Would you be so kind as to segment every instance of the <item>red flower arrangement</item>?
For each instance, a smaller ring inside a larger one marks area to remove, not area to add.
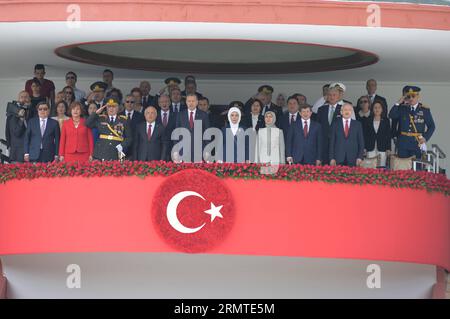
[[[441,193],[450,196],[450,181],[445,175],[422,172],[415,172],[410,170],[400,171],[394,171],[379,169],[371,169],[356,167],[296,165],[279,165],[278,170],[272,174],[264,174],[260,170],[268,165],[257,164],[209,163],[184,163],[178,164],[171,162],[156,161],[150,162],[126,161],[122,162],[116,161],[97,162],[80,164],[76,163],[16,164],[0,165],[0,184],[16,179],[26,179],[80,176],[84,177],[107,176],[138,176],[143,178],[149,176],[169,176],[181,170],[194,168],[207,171],[221,178],[262,179],[269,179],[295,181],[319,181],[329,183],[339,183],[365,185],[382,185],[397,188],[407,188]]]

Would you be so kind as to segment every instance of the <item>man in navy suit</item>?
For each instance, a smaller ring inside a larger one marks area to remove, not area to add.
[[[172,111],[176,113],[179,112],[186,110],[186,105],[183,101],[182,98],[181,91],[177,86],[170,91],[170,98],[172,102],[171,109]]]
[[[284,130],[283,131],[285,141],[286,141],[289,129],[297,120],[300,117],[299,112],[299,103],[297,98],[293,96],[292,96],[288,98],[287,103],[288,111],[282,115],[281,119],[279,121],[280,125],[280,129]]]
[[[340,93],[338,88],[334,87],[329,87],[327,95],[327,103],[320,107],[319,108],[317,114],[317,122],[321,125],[323,141],[322,146],[322,152],[321,157],[324,164],[329,164],[330,159],[329,152],[329,143],[331,136],[331,129],[332,125],[337,118],[340,118],[340,111],[342,105],[338,103],[340,100]]]
[[[130,129],[130,135],[134,135],[137,127],[139,124],[145,121],[143,114],[138,111],[134,110],[135,103],[135,99],[133,95],[129,94],[125,96],[124,105],[125,110],[118,114],[127,117],[128,128]],[[128,159],[132,159],[133,149],[133,142],[128,148],[124,148],[124,152]]]
[[[335,165],[358,166],[361,164],[364,150],[364,140],[361,122],[351,119],[353,108],[352,104],[344,103],[341,109],[341,113],[342,117],[334,122],[331,129],[330,150],[329,152],[330,156],[330,165]]]
[[[60,134],[60,129],[57,121],[49,118],[50,110],[48,103],[44,102],[40,102],[36,107],[39,115],[29,120],[25,134],[24,143],[24,162],[51,162],[58,159],[57,153],[58,154]]]
[[[167,152],[168,142],[164,127],[156,121],[157,115],[156,107],[150,106],[144,110],[145,121],[139,124],[136,129],[135,138],[135,144],[133,156],[134,159],[140,161],[145,161],[164,160]]]
[[[176,118],[178,113],[173,112],[170,107],[171,103],[170,99],[168,95],[163,94],[159,96],[158,100],[159,110],[157,116],[156,122],[164,127],[165,133],[167,137],[168,144],[164,158],[165,161],[171,161],[171,152],[172,146],[171,135],[176,126]]]
[[[322,132],[320,124],[311,120],[312,110],[310,105],[305,104],[300,107],[300,118],[292,124],[288,131],[286,142],[286,155],[288,163],[296,163],[314,165],[321,165],[322,143]]]
[[[184,128],[188,129],[190,134],[191,140],[191,161],[201,161],[203,157],[202,154],[194,154],[195,146],[195,142],[201,141],[200,149],[202,152],[206,142],[203,141],[203,134],[210,126],[208,114],[202,111],[197,108],[198,104],[198,97],[194,94],[188,94],[186,98],[187,109],[182,111],[177,115],[176,124],[176,128]],[[194,133],[196,127],[201,126],[201,131],[197,131],[201,136],[195,138]],[[181,151],[178,155],[183,155]]]

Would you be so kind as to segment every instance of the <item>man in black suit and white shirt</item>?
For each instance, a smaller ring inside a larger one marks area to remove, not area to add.
[[[330,161],[330,165],[360,166],[363,158],[364,148],[364,139],[362,126],[359,121],[351,119],[351,116],[353,111],[353,107],[350,103],[345,103],[341,108],[341,118],[338,118],[333,124],[331,128],[330,151],[329,150]]]
[[[135,144],[133,158],[139,161],[147,161],[164,160],[167,152],[168,142],[164,127],[160,124],[156,122],[157,114],[157,109],[153,106],[148,106],[144,112],[145,122],[140,123],[137,127],[135,137]]]
[[[38,112],[38,116],[31,119],[29,121],[26,129],[24,141],[24,162],[51,162],[58,159],[58,155],[60,134],[60,130],[58,122],[56,120],[49,118],[50,110],[49,104],[46,102],[40,102],[36,107]]]
[[[135,99],[133,95],[129,94],[125,96],[124,105],[125,110],[118,114],[122,115],[127,118],[128,127],[131,135],[134,135],[138,124],[139,124],[145,121],[143,114],[138,111],[134,110],[135,103]],[[124,152],[129,160],[133,152],[133,142],[128,148],[124,148]]]
[[[321,165],[322,143],[322,132],[320,124],[311,120],[312,108],[310,105],[305,104],[301,106],[299,119],[291,125],[288,131],[286,142],[286,155],[288,163],[296,163],[312,165]]]
[[[322,145],[322,155],[321,157],[324,164],[329,164],[330,157],[329,156],[329,143],[331,136],[331,129],[332,125],[336,119],[341,117],[340,111],[342,104],[339,104],[340,98],[340,93],[338,88],[330,86],[327,93],[327,103],[322,106],[318,109],[316,120],[321,125],[323,142]]]
[[[177,87],[176,87],[172,89],[170,93],[170,98],[172,103],[171,108],[172,111],[176,113],[179,112],[186,110],[186,105],[182,100],[181,90]]]
[[[166,151],[165,158],[166,162],[171,160],[170,150],[171,152],[172,146],[171,135],[176,126],[176,118],[178,113],[174,113],[170,108],[171,104],[170,97],[164,94],[159,96],[158,101],[159,108],[157,117],[156,122],[160,124],[164,127],[168,142],[168,147]]]
[[[198,155],[194,157],[195,141],[202,140],[201,151],[206,144],[203,140],[203,134],[210,126],[208,114],[202,111],[197,108],[198,104],[198,97],[194,94],[188,94],[186,98],[187,109],[182,111],[177,115],[176,124],[176,128],[185,128],[189,130],[191,139],[191,161],[201,161],[203,156],[200,154],[195,154]],[[194,136],[195,128],[199,125],[201,125],[201,131],[202,137],[195,139]],[[179,155],[183,155],[181,151]]]

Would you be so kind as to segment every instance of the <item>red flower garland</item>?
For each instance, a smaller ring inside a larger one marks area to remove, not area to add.
[[[143,178],[147,176],[169,176],[179,171],[190,168],[195,168],[207,171],[221,178],[266,179],[297,181],[320,181],[328,183],[339,183],[365,185],[382,185],[397,188],[407,188],[441,193],[450,196],[450,181],[445,175],[422,172],[415,172],[410,170],[396,171],[355,167],[333,166],[287,165],[280,165],[278,171],[273,174],[261,174],[261,167],[267,166],[260,164],[239,164],[227,163],[221,164],[215,163],[211,164],[205,163],[186,163],[178,164],[171,162],[156,161],[150,162],[126,161],[122,162],[116,161],[97,162],[83,164],[69,163],[29,164],[0,164],[0,184],[16,179],[25,179],[79,176],[87,177],[104,176],[138,176]]]

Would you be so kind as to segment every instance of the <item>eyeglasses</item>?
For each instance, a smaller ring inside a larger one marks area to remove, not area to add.
[[[124,102],[134,104],[136,102],[132,101],[126,101]]]

